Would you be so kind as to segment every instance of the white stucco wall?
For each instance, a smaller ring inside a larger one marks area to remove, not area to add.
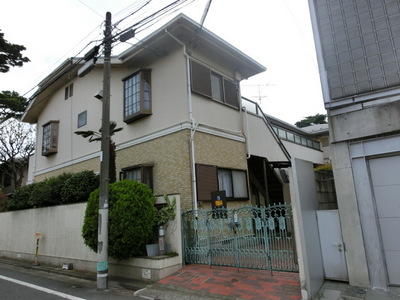
[[[80,233],[83,223],[84,215],[86,204],[78,204],[25,210],[10,212],[5,212],[0,214],[0,225],[4,230],[0,231],[0,239],[1,241],[0,250],[3,251],[15,252],[15,257],[28,258],[35,253],[36,242],[35,237],[36,232],[42,233],[43,237],[40,241],[40,246],[39,250],[40,256],[62,257],[66,259],[76,259],[96,261],[96,253],[92,252],[84,243]]]
[[[0,213],[0,228],[4,228],[0,232],[0,256],[34,262],[36,247],[35,233],[40,232],[43,236],[40,241],[38,262],[42,263],[60,266],[64,263],[73,263],[75,269],[96,272],[97,254],[88,248],[84,243],[81,233],[86,207],[86,203],[67,205]],[[158,280],[175,272],[182,266],[180,218],[179,210],[175,219],[171,221],[166,232],[166,242],[171,244],[172,251],[178,252],[179,256],[159,260],[159,259],[136,258],[120,261],[109,258],[109,274],[122,277],[142,279],[142,269],[150,270],[152,280]],[[174,195],[178,209],[180,206],[180,195]]]
[[[282,141],[285,147],[288,151],[292,158],[296,158],[304,160],[313,162],[315,164],[323,164],[325,163],[324,159],[324,155],[323,151],[316,150],[314,149],[290,142],[283,140]]]
[[[251,155],[255,155],[265,157],[270,161],[287,161],[287,158],[282,150],[279,146],[274,137],[272,133],[264,122],[262,118],[256,116],[249,113],[247,116],[247,123],[245,120],[244,123],[245,131],[247,135],[248,143],[249,150]]]

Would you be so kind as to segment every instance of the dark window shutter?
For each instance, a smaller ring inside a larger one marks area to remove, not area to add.
[[[211,201],[211,192],[218,191],[218,184],[217,169],[215,166],[207,165],[196,164],[197,191],[198,201]]]
[[[224,80],[224,89],[225,99],[225,103],[229,104],[237,108],[239,108],[239,102],[237,90],[237,84],[229,80],[225,79]]]
[[[191,61],[191,75],[192,91],[195,92],[211,97],[211,79],[210,70],[206,67],[193,61]]]

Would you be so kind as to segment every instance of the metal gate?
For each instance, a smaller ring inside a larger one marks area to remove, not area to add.
[[[182,231],[185,263],[205,264],[209,265],[230,266],[240,268],[263,269],[268,270],[298,272],[298,265],[295,244],[291,206],[287,204],[279,204],[266,207],[246,207],[235,209],[223,209],[190,211],[182,213]]]

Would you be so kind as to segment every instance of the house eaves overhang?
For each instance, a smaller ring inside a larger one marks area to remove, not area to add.
[[[204,53],[207,57],[211,57],[216,61],[224,65],[233,67],[236,73],[240,74],[240,78],[235,78],[238,80],[246,79],[262,72],[267,71],[265,67],[236,48],[183,14],[180,14],[169,22],[141,40],[136,44],[119,55],[118,57],[124,65],[139,67],[160,57],[166,56],[169,52],[181,47],[171,36],[172,35],[186,45],[187,51],[190,55],[194,53]]]
[[[38,84],[38,88],[36,92],[31,96],[28,106],[23,115],[21,119],[23,123],[24,122],[33,124],[37,123],[38,118],[41,112],[51,98],[53,94],[65,85],[76,77],[79,69],[86,62],[81,58],[68,58],[57,68],[52,72]],[[100,66],[103,65],[104,61],[101,57],[96,61],[96,66]],[[120,64],[119,60],[112,58],[111,62],[114,66]]]

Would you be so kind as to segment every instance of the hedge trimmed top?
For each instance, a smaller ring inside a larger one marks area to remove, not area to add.
[[[43,181],[18,188],[7,202],[6,209],[10,211],[51,206],[58,205],[75,203],[87,201],[91,192],[99,187],[99,176],[92,171],[83,171],[78,173],[64,173],[54,177],[48,178]]]

